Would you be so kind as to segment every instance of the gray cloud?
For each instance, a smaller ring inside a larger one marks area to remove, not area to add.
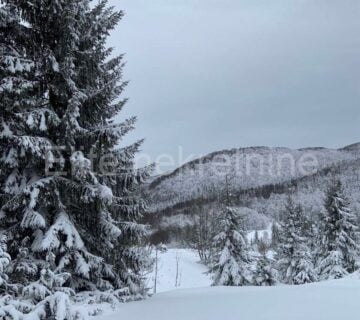
[[[162,153],[176,154],[178,145],[183,146],[185,154],[201,154],[225,148],[258,145],[300,147],[305,146],[320,146],[337,147],[360,140],[360,89],[360,1],[322,0],[148,0],[111,0],[113,5],[126,11],[126,16],[113,34],[110,43],[119,52],[127,52],[127,66],[124,74],[132,81],[126,93],[131,99],[124,116],[139,115],[138,129],[129,139],[147,137],[143,150],[153,158]]]

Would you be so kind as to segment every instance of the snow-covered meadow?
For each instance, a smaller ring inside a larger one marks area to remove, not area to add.
[[[113,320],[124,319],[141,320],[145,319],[156,320],[216,320],[220,319],[233,320],[331,320],[345,319],[352,320],[359,311],[360,291],[360,276],[354,275],[343,279],[298,286],[288,286],[282,285],[271,287],[211,287],[209,277],[204,274],[206,268],[199,264],[195,251],[184,249],[171,249],[161,254],[159,260],[158,293],[147,300],[118,305],[114,311],[108,311],[97,318],[101,320]],[[182,274],[179,287],[175,287],[177,257],[180,257],[179,268]]]
[[[149,300],[122,305],[115,313],[99,318],[103,320],[131,319],[136,320],[148,319],[155,320],[217,320],[221,319],[232,320],[331,320],[345,319],[347,320],[358,319],[353,316],[359,313],[360,281],[351,281],[346,279],[321,283],[298,286],[256,287],[218,287],[178,290],[159,294]]]
[[[170,249],[165,252],[159,253],[158,264],[157,287],[156,292],[158,293],[177,289],[182,289],[203,287],[207,287],[211,285],[211,279],[209,275],[207,275],[207,268],[199,262],[199,258],[196,251],[188,249]],[[151,288],[150,292],[154,292],[155,274],[155,270],[148,276],[148,286]]]

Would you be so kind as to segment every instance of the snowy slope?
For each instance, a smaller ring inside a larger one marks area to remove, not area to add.
[[[305,172],[300,164],[309,157],[315,158],[318,163],[315,169],[320,170],[338,163],[360,158],[360,144],[355,144],[341,149],[309,148],[296,150],[285,148],[256,147],[219,151],[185,164],[169,174],[165,174],[156,178],[148,185],[146,193],[151,206],[151,211],[156,212],[180,203],[200,197],[210,198],[216,195],[224,182],[225,173],[230,173],[232,186],[235,190],[253,188],[269,184],[279,183],[303,177]]]
[[[301,286],[255,287],[217,287],[179,290],[159,294],[145,301],[138,302],[122,305],[115,313],[98,318],[100,320],[113,320],[124,319],[141,320],[145,319],[154,320],[246,320],[337,320],[341,319],[352,320],[359,319],[360,280],[346,279]]]
[[[198,263],[198,257],[195,251],[187,249],[170,249],[166,252],[159,255],[159,272],[158,293],[148,300],[118,305],[113,311],[105,307],[104,314],[94,319],[101,320],[111,320],[124,319],[141,320],[145,319],[154,320],[217,320],[221,319],[232,320],[335,320],[341,319],[352,320],[358,319],[358,306],[360,298],[360,275],[356,274],[345,279],[298,286],[254,287],[210,287],[211,282],[209,277],[204,274],[206,268]],[[179,262],[182,278],[180,287],[175,288],[176,262],[176,257],[180,257]],[[252,238],[253,233],[247,235]]]
[[[196,251],[187,249],[170,249],[163,253],[159,253],[158,264],[157,293],[171,290],[185,288],[208,287],[211,283],[210,277],[206,273],[207,270],[205,266],[199,263],[199,258]],[[148,286],[152,288],[154,287],[154,283],[155,271],[150,276],[148,282]],[[176,281],[176,276],[178,270],[178,281]]]

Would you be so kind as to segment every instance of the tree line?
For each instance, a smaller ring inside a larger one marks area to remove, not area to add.
[[[359,229],[357,215],[351,211],[349,202],[340,181],[334,181],[328,189],[324,201],[324,210],[315,217],[304,210],[300,204],[296,204],[290,197],[280,215],[280,221],[272,223],[271,237],[268,241],[260,239],[255,232],[255,239],[248,241],[244,223],[244,217],[238,209],[225,200],[223,208],[210,224],[208,220],[200,222],[192,244],[198,251],[200,256],[209,267],[209,271],[213,276],[213,284],[233,286],[252,285],[264,286],[279,283],[297,285],[331,279],[338,279],[352,273],[358,269],[359,249]]]

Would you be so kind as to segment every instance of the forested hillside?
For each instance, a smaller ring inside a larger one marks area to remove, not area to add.
[[[227,176],[231,190],[232,204],[241,208],[243,212],[247,213],[247,224],[249,229],[262,229],[272,220],[277,219],[289,195],[302,204],[309,214],[317,214],[322,211],[324,193],[330,184],[337,179],[341,180],[355,210],[359,213],[360,203],[360,144],[354,144],[338,150],[333,150],[321,148],[311,149],[292,150],[283,148],[251,148],[219,152],[211,154],[205,157],[186,164],[169,174],[159,177],[146,187],[145,194],[150,203],[151,214],[147,217],[155,232],[154,240],[182,240],[191,229],[200,213],[206,211],[219,210],[219,195],[224,185]],[[296,164],[302,156],[314,155],[318,162],[318,167],[312,172],[302,174],[298,170],[292,171],[289,154],[293,156]],[[225,159],[231,159],[228,166],[219,167],[219,163]],[[250,171],[246,175],[246,167],[251,164]],[[279,168],[277,158],[283,161]],[[245,162],[249,157],[253,160]]]

